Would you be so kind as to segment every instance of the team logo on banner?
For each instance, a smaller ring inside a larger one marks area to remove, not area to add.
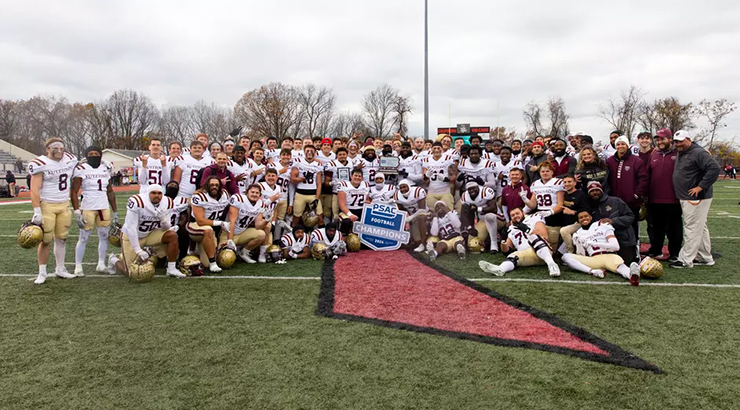
[[[405,229],[407,213],[404,211],[400,211],[394,204],[366,204],[364,207],[361,222],[357,222],[353,224],[353,232],[358,235],[362,243],[371,249],[378,251],[389,251],[399,249],[401,245],[409,243],[410,235]]]

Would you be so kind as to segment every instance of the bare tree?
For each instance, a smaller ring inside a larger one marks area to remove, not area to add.
[[[85,116],[90,127],[90,131],[92,140],[92,144],[105,148],[112,147],[115,138],[112,117],[106,101],[95,103],[90,103],[86,105]]]
[[[709,145],[708,149],[712,151],[717,128],[722,128],[728,126],[722,122],[724,118],[737,109],[735,103],[731,102],[724,98],[713,101],[709,101],[705,99],[701,100],[694,108],[694,115],[705,117],[709,124],[708,131]]]
[[[510,145],[513,140],[517,138],[517,132],[512,128],[511,130],[507,130],[506,127],[501,126],[493,128],[489,134],[491,139],[497,139],[502,140],[505,144]]]
[[[317,135],[322,137],[326,135],[334,112],[335,97],[332,90],[326,87],[318,87],[312,83],[300,88],[297,94],[303,116],[303,123],[304,131],[306,136],[312,138]]]
[[[531,101],[527,106],[523,112],[523,117],[527,126],[529,130],[533,131],[535,136],[541,134],[543,130],[542,123],[542,110],[540,106],[535,101]]]
[[[365,95],[362,104],[366,118],[368,127],[373,136],[382,138],[387,137],[390,133],[393,123],[392,117],[394,106],[399,96],[399,91],[387,84],[383,84],[374,90]]]
[[[189,143],[196,133],[196,128],[194,122],[192,107],[184,106],[167,106],[162,109],[157,129],[160,135],[169,140],[175,140],[185,144]]]
[[[631,136],[637,124],[643,97],[646,93],[636,86],[632,85],[629,89],[623,90],[618,98],[610,97],[606,104],[599,106],[599,115],[607,121],[615,130],[619,130],[624,135]]]
[[[303,119],[298,101],[298,92],[294,87],[280,83],[272,83],[244,94],[234,107],[234,116],[237,122],[244,126],[248,131],[262,138],[270,136],[274,136],[281,139],[289,135],[296,135]]]
[[[686,130],[696,128],[692,121],[694,114],[692,103],[682,104],[676,96],[656,100],[653,104],[653,108],[655,113],[656,125],[657,129],[668,128],[674,132],[682,129]]]
[[[408,117],[413,111],[409,96],[403,96],[399,95],[393,105],[393,126],[398,134],[405,138],[408,132]]]
[[[126,149],[144,149],[144,138],[148,132],[153,131],[154,126],[158,120],[159,112],[149,98],[132,90],[118,90],[111,95],[107,101],[107,109],[110,116],[113,133],[115,139],[114,144],[117,148]]]
[[[365,135],[369,135],[369,133],[362,114],[346,112],[335,116],[330,126],[331,134],[334,138],[341,137],[346,137],[350,138],[357,134]]]
[[[190,138],[184,138],[183,141],[189,142],[192,137],[193,139],[196,133],[205,133],[212,137],[212,139],[218,140],[224,138],[236,125],[232,112],[228,108],[212,103],[209,104],[202,100],[195,103],[191,110],[192,120],[195,133],[191,133]]]
[[[555,137],[565,138],[569,133],[569,129],[568,124],[569,116],[566,112],[565,107],[565,103],[561,96],[549,98],[547,104],[548,115],[550,123],[549,134]]]

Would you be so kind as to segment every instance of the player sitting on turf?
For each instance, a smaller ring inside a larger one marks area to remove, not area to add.
[[[362,217],[363,207],[367,200],[370,189],[369,184],[363,180],[363,169],[355,168],[352,172],[350,181],[342,181],[337,196],[338,205],[340,210],[341,228],[341,232],[346,235],[352,232],[352,225]]]
[[[108,273],[114,274],[118,271],[128,276],[128,270],[137,258],[141,263],[152,256],[141,247],[152,247],[159,257],[167,256],[168,263],[166,273],[167,275],[179,278],[186,277],[176,267],[178,252],[178,239],[175,231],[176,225],[172,226],[176,216],[173,211],[174,203],[172,199],[163,196],[162,188],[158,185],[152,183],[148,188],[148,193],[135,195],[128,199],[127,212],[122,230],[121,248],[123,260],[114,254],[110,255],[108,261]]]
[[[435,245],[432,241],[431,238],[427,240],[427,254],[433,262],[438,255],[456,250],[460,259],[466,259],[466,254],[463,237],[461,235],[461,222],[457,212],[449,209],[444,200],[438,200],[434,205],[434,216],[431,223],[430,235],[440,239]]]
[[[110,181],[112,177],[112,166],[109,162],[101,162],[102,148],[91,146],[86,151],[86,163],[77,165],[72,182],[71,193],[71,199],[77,224],[80,230],[75,252],[75,276],[84,276],[82,264],[88,240],[92,232],[93,227],[97,226],[98,238],[98,262],[96,268],[96,272],[107,272],[106,260],[108,248],[108,233],[111,222],[118,222],[118,216],[115,195]],[[80,204],[79,194],[81,190],[82,196],[82,204]]]
[[[426,202],[426,191],[422,188],[413,186],[412,181],[405,179],[399,182],[398,189],[394,196],[394,201],[400,210],[406,211],[408,215],[406,221],[409,225],[412,238],[420,244],[413,250],[416,252],[423,252],[425,249],[425,245],[427,238],[427,224],[429,213]]]
[[[605,278],[605,271],[619,274],[630,281],[631,285],[638,286],[640,279],[640,267],[635,261],[628,268],[624,263],[623,259],[615,253],[620,249],[616,236],[614,228],[611,224],[604,222],[593,222],[593,218],[587,210],[579,210],[578,215],[578,221],[581,227],[572,237],[577,254],[567,253],[561,258],[571,269],[592,275],[598,278]]]
[[[261,189],[259,185],[253,184],[248,187],[246,195],[242,194],[233,195],[229,200],[229,223],[228,228],[221,231],[220,243],[227,243],[227,246],[233,250],[239,249],[237,255],[245,262],[252,264],[257,262],[249,256],[251,251],[262,244],[268,235],[266,229],[269,225],[265,220],[263,214],[263,204],[261,198]]]
[[[471,231],[471,236],[477,236],[481,241],[481,243],[490,237],[490,252],[493,256],[498,253],[498,236],[497,225],[498,219],[497,215],[498,209],[495,190],[487,186],[481,186],[475,181],[471,180],[465,184],[466,191],[462,194],[460,199],[462,203],[462,217],[464,228],[472,227],[477,217],[478,221]]]
[[[280,241],[280,245],[286,258],[295,259],[307,259],[312,257],[309,246],[309,241],[310,237],[306,234],[304,226],[298,226],[294,227],[291,233],[287,233],[282,236]]]
[[[346,244],[342,235],[337,229],[337,225],[333,222],[326,225],[326,227],[314,230],[310,236],[310,247],[313,248],[313,245],[317,243],[322,243],[327,246],[326,253],[326,257],[336,259],[340,256],[344,255],[347,251]]]
[[[552,258],[551,251],[546,240],[547,236],[547,231],[544,220],[539,213],[525,215],[521,208],[514,208],[509,211],[511,220],[506,241],[501,243],[501,251],[508,252],[514,247],[516,251],[508,255],[501,265],[497,265],[484,261],[479,261],[479,267],[486,272],[498,276],[502,276],[506,273],[512,271],[519,266],[523,267],[544,264],[548,266],[550,277],[556,277],[560,276],[559,268]]]
[[[213,230],[220,227],[224,230],[229,230],[229,223],[224,221],[227,208],[229,204],[229,193],[223,187],[221,180],[215,175],[204,180],[203,187],[194,194],[191,199],[191,218],[187,228],[191,240],[201,245],[201,261],[211,272],[218,273],[222,269],[216,264],[217,235]]]

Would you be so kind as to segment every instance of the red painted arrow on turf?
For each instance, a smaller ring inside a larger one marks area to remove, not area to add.
[[[529,348],[572,355],[586,359],[652,371],[661,373],[659,368],[581,329],[571,325],[552,315],[534,309],[436,266],[429,266],[404,251],[388,252],[361,251],[326,263],[322,276],[322,287],[317,314],[340,319],[353,320],[402,329],[472,340],[491,344]]]

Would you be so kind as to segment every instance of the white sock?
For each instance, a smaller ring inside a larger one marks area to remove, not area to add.
[[[266,253],[267,246],[265,245],[261,245],[260,248],[259,253],[260,251],[260,255],[265,255]]]
[[[109,244],[108,245],[109,227],[98,227],[97,230],[99,238],[98,251],[98,262],[104,263],[108,248]]]
[[[486,214],[484,217],[486,228],[489,234],[490,240],[490,250],[498,250],[498,237],[496,215],[494,214]]]
[[[510,261],[509,260],[505,260],[501,263],[500,267],[503,273],[504,272],[505,273],[513,271],[515,269],[515,265]]]
[[[167,270],[176,270],[176,262],[168,262],[167,265]]]
[[[54,253],[56,265],[56,271],[60,271],[65,269],[65,264],[66,240],[58,239],[54,238]]]
[[[41,265],[39,265],[39,274],[43,276],[46,276],[47,274],[47,265],[45,264]]]
[[[109,260],[114,264],[118,263],[120,260],[120,258],[119,257],[114,255],[115,256],[112,256]]]
[[[618,273],[626,279],[630,279],[630,269],[627,265],[623,264],[620,264],[617,268],[617,273]]]
[[[545,247],[543,247],[536,251],[537,256],[541,259],[547,264],[549,265],[554,263],[554,261],[550,252],[549,248]]]
[[[92,231],[80,230],[79,233],[79,238],[76,245],[75,250],[75,264],[79,266],[82,262],[84,257],[86,246]]]
[[[585,273],[590,274],[592,268],[590,268],[579,261],[570,254],[567,253],[563,255],[562,259],[570,269],[581,272]]]

